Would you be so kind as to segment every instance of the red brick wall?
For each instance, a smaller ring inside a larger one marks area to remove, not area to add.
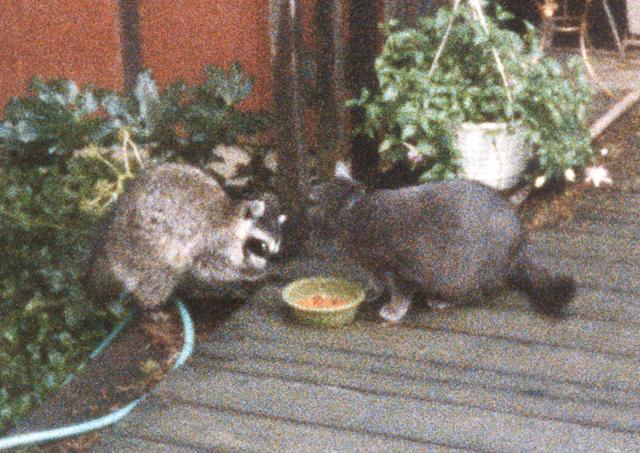
[[[271,75],[269,33],[269,0],[175,0],[171,2],[160,2],[153,0],[140,0],[140,24],[142,57],[145,67],[152,68],[155,78],[162,84],[180,77],[191,82],[203,80],[203,66],[210,64],[226,68],[236,61],[241,63],[245,71],[253,75],[255,79],[254,91],[245,102],[246,108],[262,108],[270,105],[272,79]]]
[[[0,112],[12,96],[23,94],[29,80],[34,76],[70,78],[83,84],[90,83],[100,87],[122,89],[124,84],[119,0],[0,0]],[[250,109],[269,108],[272,98],[272,78],[269,31],[269,0],[138,0],[139,10],[142,67],[151,69],[161,85],[180,77],[191,83],[203,80],[203,68],[207,63],[227,68],[237,60],[255,79],[254,90],[243,106]],[[302,21],[305,32],[305,44],[314,48],[313,20],[315,0],[302,0],[304,4]]]
[[[120,47],[119,9],[117,0],[2,0],[0,19],[0,93],[0,106],[4,106],[11,96],[23,94],[29,80],[34,76],[70,78],[83,84],[90,83],[103,87],[121,89],[123,84],[123,70]]]

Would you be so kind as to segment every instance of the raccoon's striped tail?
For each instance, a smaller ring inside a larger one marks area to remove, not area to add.
[[[511,284],[527,294],[531,303],[537,311],[550,316],[563,316],[565,306],[574,298],[576,290],[576,282],[572,276],[552,274],[549,270],[537,263],[530,252],[528,245],[525,241],[518,251],[511,274]]]

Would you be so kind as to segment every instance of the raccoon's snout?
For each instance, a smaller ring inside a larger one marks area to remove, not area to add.
[[[252,238],[246,241],[244,246],[245,250],[244,249],[245,256],[250,254],[262,258],[266,259],[270,254],[269,245],[264,241],[256,238]]]

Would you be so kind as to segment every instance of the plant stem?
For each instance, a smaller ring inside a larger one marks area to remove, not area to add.
[[[492,52],[505,87],[506,92],[509,102],[513,102],[513,100],[509,89],[509,85],[504,66],[496,49],[492,47]],[[488,31],[489,32],[485,17],[483,12],[482,7],[478,0],[468,0],[472,8],[474,9],[483,28],[488,35]]]
[[[460,3],[460,0],[454,0],[454,6],[452,12],[451,18],[442,40],[439,46],[435,55],[429,71],[427,78],[430,79],[437,66],[437,63],[441,55],[447,41],[453,25],[455,18],[455,13]]]

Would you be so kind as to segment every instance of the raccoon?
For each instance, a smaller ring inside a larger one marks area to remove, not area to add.
[[[120,294],[131,294],[144,310],[154,310],[165,304],[170,296],[185,280],[211,286],[232,282],[261,279],[268,271],[270,258],[278,253],[281,245],[281,228],[287,217],[280,212],[276,196],[266,195],[264,199],[240,202],[233,202],[212,177],[191,166],[179,164],[159,164],[144,170],[125,190],[116,203],[111,213],[99,228],[85,281],[91,293],[101,300],[112,299]]]
[[[576,285],[571,276],[551,275],[549,271],[535,263],[522,226],[514,208],[494,190],[478,182],[459,180],[428,183],[413,187],[389,190],[369,190],[352,178],[345,164],[338,163],[334,180],[312,187],[308,195],[307,214],[311,224],[318,227],[320,236],[336,237],[343,250],[371,274],[373,286],[390,292],[390,301],[380,309],[380,316],[388,321],[399,322],[406,313],[415,294],[425,294],[429,305],[481,302],[503,287],[510,286],[524,291],[536,309],[549,315],[561,315],[564,307],[574,296]]]

